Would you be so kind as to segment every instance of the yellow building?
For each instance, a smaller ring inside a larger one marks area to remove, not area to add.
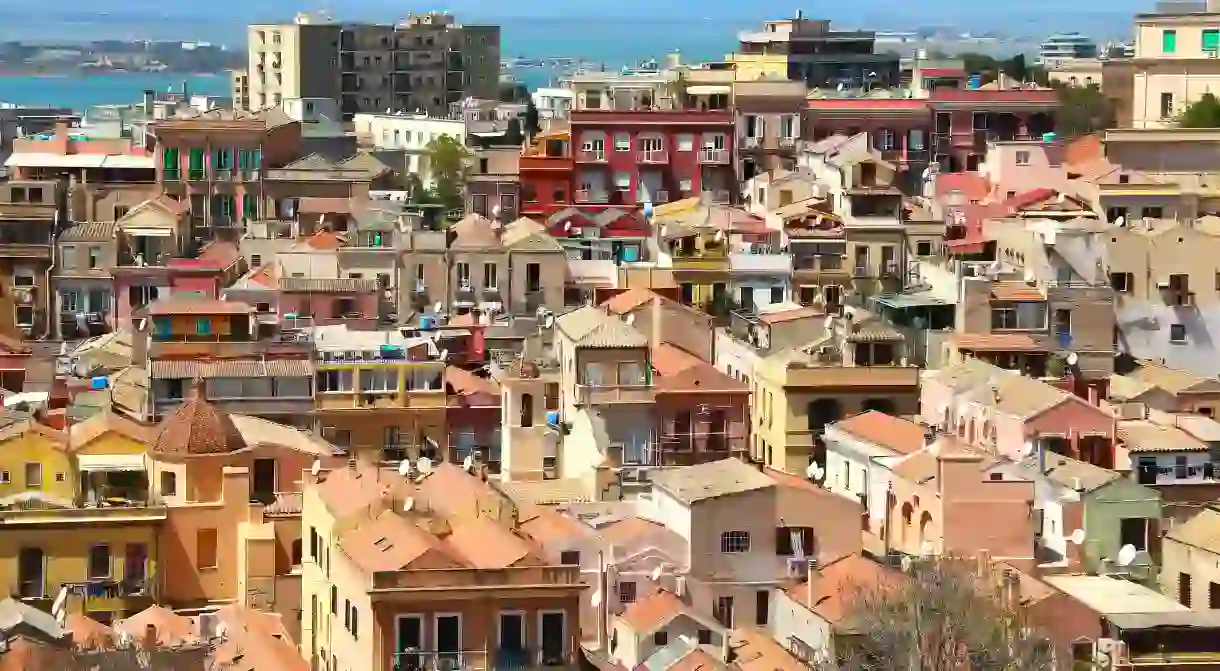
[[[683,304],[704,307],[708,307],[719,297],[727,297],[730,277],[729,246],[727,231],[706,225],[706,218],[709,208],[658,219],[662,234],[662,247],[669,253],[673,277],[680,289],[680,299]]]
[[[732,53],[725,56],[725,61],[733,64],[735,68],[737,81],[746,81],[787,79],[789,74],[788,54],[754,54]]]
[[[155,602],[158,544],[166,513],[165,507],[148,505],[147,450],[142,426],[109,414],[101,414],[72,428],[71,436],[30,421],[12,428],[0,444],[0,475],[4,496],[0,501],[0,584],[37,606],[49,608],[62,589],[68,592],[67,608],[105,622],[134,613]]]

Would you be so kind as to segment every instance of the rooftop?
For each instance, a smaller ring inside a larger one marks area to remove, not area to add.
[[[680,501],[688,505],[711,499],[773,487],[777,484],[774,479],[735,457],[712,462],[661,472],[653,475],[653,484],[671,494]]]

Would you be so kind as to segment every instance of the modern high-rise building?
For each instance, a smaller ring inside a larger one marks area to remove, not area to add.
[[[409,15],[405,21],[394,25],[339,23],[302,13],[291,24],[260,24],[248,26],[249,69],[234,73],[234,100],[254,110],[276,105],[285,99],[331,98],[338,101],[345,121],[360,112],[421,111],[436,115],[446,115],[450,104],[468,96],[494,98],[498,90],[500,66],[500,27],[461,25],[450,14],[439,13]]]

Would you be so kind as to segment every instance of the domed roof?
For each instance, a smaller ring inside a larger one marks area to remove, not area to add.
[[[157,453],[179,455],[197,455],[224,454],[243,449],[247,446],[241,434],[228,414],[209,403],[202,392],[202,385],[197,382],[195,387],[201,391],[192,399],[183,404],[161,422],[158,429],[154,449]]]

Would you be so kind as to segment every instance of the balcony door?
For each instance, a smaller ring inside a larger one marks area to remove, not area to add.
[[[396,620],[396,644],[394,666],[395,671],[405,671],[422,668],[422,658],[418,653],[424,649],[423,632],[423,617],[416,615],[399,615]]]
[[[45,587],[45,553],[39,548],[25,547],[20,549],[19,555],[18,574],[19,589],[21,598],[46,598]]]
[[[441,671],[446,671],[461,668],[461,622],[460,615],[453,614],[451,615],[436,615],[434,624],[435,650],[437,658],[437,668]]]
[[[524,657],[525,649],[525,633],[524,614],[517,612],[502,612],[499,616],[499,638],[498,651],[501,658],[499,661],[512,666],[522,666],[526,664]]]
[[[539,617],[540,624],[539,643],[541,650],[541,663],[545,666],[557,666],[563,664],[565,656],[566,625],[564,612],[542,612]]]

